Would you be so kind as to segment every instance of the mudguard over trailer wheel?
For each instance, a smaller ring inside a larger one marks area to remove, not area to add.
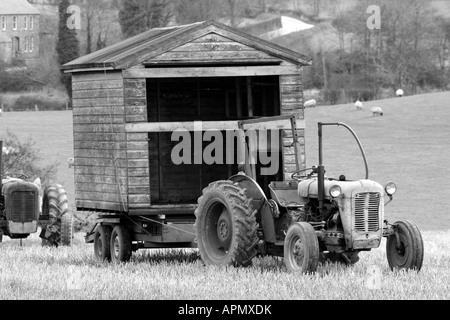
[[[284,261],[287,268],[290,272],[296,273],[300,272],[305,273],[314,273],[317,269],[319,258],[319,243],[314,229],[310,224],[303,222],[296,222],[290,226],[287,232],[284,243]]]
[[[71,245],[73,237],[73,217],[69,212],[67,194],[63,186],[59,184],[48,186],[44,191],[42,209],[42,214],[45,216],[49,216],[49,222],[43,229],[40,236],[42,239],[42,245],[45,246]]]
[[[132,253],[132,243],[130,235],[128,229],[122,225],[118,225],[114,227],[114,228],[111,234],[110,251],[111,249],[111,258],[112,262],[126,262],[130,260]]]
[[[424,254],[424,248],[421,234],[417,226],[413,223],[407,220],[403,221],[398,221],[393,224],[397,229],[398,237],[394,234],[392,234],[387,238],[386,247],[387,258],[391,270],[398,269],[413,269],[419,271],[422,266]]]
[[[238,185],[230,181],[218,181],[212,183],[203,190],[203,194],[198,200],[198,207],[195,212],[196,218],[196,222],[194,226],[196,230],[198,247],[203,261],[207,265],[223,265],[248,266],[252,264],[252,259],[256,254],[256,247],[258,240],[257,233],[256,210],[253,209],[251,199],[247,197],[244,190]]]
[[[100,225],[96,230],[94,237],[94,252],[95,258],[99,261],[111,261],[111,252],[110,247],[111,239],[112,227],[105,225]]]

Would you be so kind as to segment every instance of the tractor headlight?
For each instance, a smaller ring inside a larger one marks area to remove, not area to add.
[[[385,187],[385,190],[387,194],[391,196],[394,195],[397,189],[396,184],[393,182],[388,182]]]
[[[329,193],[332,196],[330,197],[336,198],[340,196],[342,191],[340,186],[338,185],[334,185],[330,188]]]

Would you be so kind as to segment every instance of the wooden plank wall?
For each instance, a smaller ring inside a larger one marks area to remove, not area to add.
[[[303,94],[302,75],[302,71],[301,67],[298,67],[298,74],[280,76],[281,113],[282,115],[295,113],[298,119],[304,119]],[[295,155],[294,148],[292,145],[292,132],[285,130],[283,133],[284,155],[284,172],[286,180],[291,180],[291,174],[296,171]],[[299,129],[298,131],[299,140],[301,147],[299,151],[301,156],[300,163],[300,168],[305,168],[306,164],[305,151],[305,138],[304,129]]]
[[[129,209],[136,208],[145,208],[150,206],[150,178],[148,133],[127,133],[127,154],[128,158],[127,165],[129,203]],[[146,79],[124,79],[124,95],[125,117],[126,123],[148,122],[147,107]]]
[[[82,210],[112,210],[116,211],[127,210],[127,162],[125,129],[124,124],[124,101],[123,80],[120,72],[98,72],[94,73],[76,73],[72,75],[73,105],[74,158],[76,206]]]

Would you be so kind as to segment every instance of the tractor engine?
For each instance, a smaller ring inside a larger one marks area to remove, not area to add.
[[[2,221],[1,221],[5,234],[12,238],[26,238],[28,235],[37,231],[40,212],[39,203],[39,190],[38,185],[18,179],[9,179],[2,182],[2,194],[4,201],[4,211],[2,214]]]

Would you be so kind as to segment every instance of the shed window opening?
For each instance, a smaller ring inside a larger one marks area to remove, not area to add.
[[[24,30],[28,30],[28,18],[26,15],[24,18]]]
[[[17,30],[17,20],[18,20],[17,16],[14,16],[13,19],[13,30]]]
[[[34,29],[34,18],[35,17],[31,16],[29,18],[29,29],[32,30]]]

